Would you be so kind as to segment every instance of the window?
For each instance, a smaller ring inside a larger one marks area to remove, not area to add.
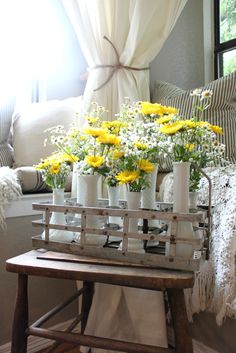
[[[236,70],[236,0],[214,0],[215,38],[215,78],[217,78],[228,74]]]
[[[10,97],[16,97],[19,102],[39,101],[56,97],[73,96],[75,94],[73,90],[78,90],[78,72],[77,65],[81,63],[77,47],[74,50],[73,45],[78,42],[72,30],[66,15],[61,1],[55,0],[0,0],[0,46],[1,50],[0,61],[0,96],[2,101],[4,95],[7,99]]]

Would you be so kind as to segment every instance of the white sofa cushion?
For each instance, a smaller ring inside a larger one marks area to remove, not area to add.
[[[82,96],[78,97],[74,97],[61,100],[54,100],[41,103],[31,103],[18,111],[14,112],[12,120],[12,140],[14,152],[14,167],[27,166],[32,166],[40,162],[40,159],[50,155],[53,151],[53,147],[48,145],[44,148],[44,140],[49,135],[45,134],[45,129],[58,125],[63,125],[66,129],[70,127],[71,123],[75,122],[76,114],[80,111],[82,103]]]
[[[236,71],[231,74],[223,77],[211,82],[200,89],[208,89],[213,91],[213,95],[210,107],[206,110],[205,110],[203,119],[214,125],[218,125],[222,127],[225,135],[218,135],[219,141],[226,145],[226,153],[225,155],[231,163],[236,163],[236,145],[235,141],[236,131]],[[184,90],[172,84],[156,80],[153,93],[152,101],[162,104],[179,108],[179,113],[186,118],[190,118],[192,107],[192,98],[190,95],[191,90]],[[172,170],[172,165],[170,160],[164,160],[158,170],[167,172]]]

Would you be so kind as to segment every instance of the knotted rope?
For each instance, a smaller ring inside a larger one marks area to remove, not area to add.
[[[108,77],[100,86],[93,90],[93,91],[97,91],[105,86],[112,78],[116,71],[121,70],[119,69],[133,70],[138,71],[147,70],[151,69],[149,67],[141,68],[134,67],[130,66],[124,65],[120,62],[119,55],[117,50],[113,43],[105,36],[103,38],[108,41],[114,50],[116,57],[116,59],[117,63],[113,65],[112,64],[96,65],[94,67],[90,68],[90,70],[95,69],[106,68],[110,68],[112,69]]]

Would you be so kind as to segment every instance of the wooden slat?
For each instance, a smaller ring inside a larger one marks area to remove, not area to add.
[[[158,347],[151,346],[149,345],[139,344],[123,341],[106,338],[102,337],[98,337],[86,335],[81,335],[77,333],[67,333],[51,330],[39,328],[33,328],[29,327],[27,333],[35,336],[42,337],[49,339],[56,339],[60,341],[79,344],[85,346],[98,348],[105,349],[111,349],[115,351],[121,351],[129,353],[174,353],[173,349]]]

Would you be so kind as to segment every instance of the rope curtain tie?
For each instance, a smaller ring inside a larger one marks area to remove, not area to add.
[[[100,86],[93,90],[94,92],[99,90],[105,86],[112,78],[116,71],[121,70],[119,69],[133,70],[137,71],[150,70],[150,67],[140,68],[124,65],[120,62],[119,55],[117,50],[113,43],[105,36],[103,38],[108,41],[114,50],[116,57],[117,63],[113,65],[111,64],[104,64],[96,65],[93,67],[89,68],[89,70],[105,68],[110,68],[112,69],[108,77]]]

